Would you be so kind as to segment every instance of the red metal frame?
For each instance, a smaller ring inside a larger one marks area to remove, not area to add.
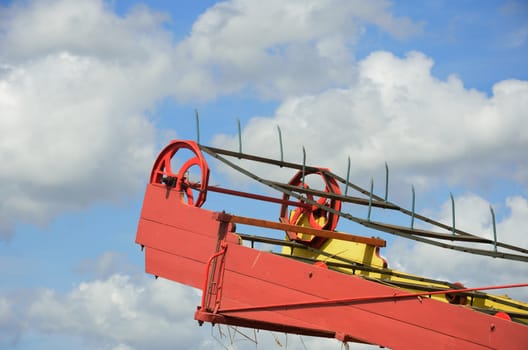
[[[164,185],[148,184],[136,240],[146,248],[146,272],[202,289],[204,293],[202,305],[194,316],[198,321],[220,323],[316,336],[335,337],[344,341],[357,341],[384,346],[395,349],[415,349],[419,348],[438,349],[487,349],[491,348],[524,349],[528,341],[528,328],[520,324],[478,312],[463,306],[444,303],[418,295],[402,296],[401,290],[362,279],[243,246],[235,234],[229,231],[229,216],[188,205],[182,202],[178,192],[171,188],[168,195]],[[223,262],[212,269],[207,267],[220,255]],[[314,305],[291,306],[308,301]],[[270,306],[260,309],[250,309],[264,305]],[[354,302],[343,305],[343,301]]]
[[[202,300],[194,318],[200,322],[218,323],[305,335],[336,338],[343,341],[352,341],[378,345],[394,349],[525,349],[528,343],[528,326],[507,319],[478,312],[467,306],[450,304],[429,298],[432,294],[458,293],[478,290],[478,287],[435,292],[412,293],[326,268],[243,246],[239,236],[233,232],[235,223],[261,224],[270,227],[268,223],[204,209],[199,207],[205,195],[192,202],[182,200],[182,191],[186,191],[185,186],[170,186],[163,182],[165,176],[183,176],[181,171],[175,175],[167,165],[171,155],[181,147],[195,149],[192,145],[179,144],[172,148],[166,148],[155,163],[151,183],[147,186],[136,238],[136,242],[145,248],[146,272],[203,290]],[[203,179],[208,180],[208,169],[198,153],[191,164],[199,164],[206,173]],[[319,230],[329,236],[343,233]],[[275,228],[284,229],[284,224],[274,223]],[[315,228],[298,228],[309,231],[317,233]],[[185,179],[175,179],[183,184]]]

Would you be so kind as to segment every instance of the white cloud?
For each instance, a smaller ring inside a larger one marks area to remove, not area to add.
[[[0,155],[3,165],[0,172],[2,202],[0,220],[4,234],[17,220],[43,224],[53,215],[62,211],[80,208],[96,200],[113,200],[136,188],[147,172],[153,156],[155,130],[153,124],[141,113],[153,102],[147,97],[142,97],[142,87],[135,88],[130,82],[133,71],[106,63],[94,58],[80,57],[64,52],[47,56],[39,60],[20,66],[9,68],[0,82],[0,107],[2,114],[0,121]],[[146,79],[139,79],[138,83],[144,83]]]
[[[124,18],[117,17],[100,1],[87,1],[79,4],[68,1],[43,1],[21,5],[17,3],[5,10],[0,39],[0,157],[2,164],[0,171],[0,196],[0,239],[8,238],[16,221],[44,224],[52,217],[64,211],[83,208],[95,201],[115,201],[121,197],[136,193],[139,184],[143,183],[154,155],[156,128],[144,113],[163,97],[166,89],[158,85],[170,67],[166,36],[161,30],[161,16],[144,9],[137,9]]]
[[[290,1],[286,4],[281,1],[255,1],[237,0],[217,4],[201,15],[194,24],[190,36],[180,44],[178,53],[193,63],[187,81],[182,85],[190,94],[199,88],[203,94],[212,96],[219,91],[228,92],[246,88],[256,91],[266,97],[282,97],[293,94],[320,91],[326,87],[346,84],[354,79],[353,58],[353,46],[361,35],[365,24],[372,24],[398,38],[411,36],[420,32],[420,26],[407,18],[392,16],[388,1]]]
[[[70,291],[64,294],[47,289],[35,291],[33,297],[19,317],[26,326],[26,331],[37,332],[51,336],[70,335],[80,338],[95,347],[105,349],[117,348],[122,349],[164,349],[170,344],[190,344],[193,340],[193,328],[198,327],[192,316],[198,301],[198,294],[190,288],[185,288],[175,283],[164,280],[155,281],[144,278],[136,280],[124,275],[112,275],[108,279],[82,283]]]
[[[392,180],[401,187],[403,177],[414,179],[418,188],[441,182],[450,185],[462,184],[476,188],[492,178],[514,181],[526,187],[528,183],[524,150],[528,148],[528,119],[524,117],[528,106],[528,81],[506,80],[493,85],[493,95],[489,97],[479,91],[464,88],[463,83],[454,75],[442,81],[430,75],[433,61],[422,53],[412,52],[402,59],[387,52],[374,52],[358,64],[359,79],[347,88],[328,90],[321,94],[290,98],[283,102],[271,118],[252,118],[244,128],[242,135],[245,152],[279,158],[279,150],[276,124],[282,128],[285,159],[298,162],[302,160],[301,146],[305,145],[308,164],[328,167],[344,176],[346,172],[347,156],[352,160],[351,178],[368,180],[373,174],[384,174],[384,162],[387,161],[391,169]],[[219,135],[213,143],[230,149],[237,149],[237,136]],[[272,178],[279,178],[277,171],[266,174]]]
[[[111,60],[121,60],[125,62],[133,60],[143,61],[149,54],[149,49],[155,50],[154,55],[159,52],[160,47],[165,47],[170,44],[169,34],[161,28],[160,24],[167,19],[166,15],[150,11],[147,7],[136,7],[124,17],[118,17],[113,13],[112,8],[102,1],[85,1],[78,3],[65,0],[45,0],[43,1],[31,1],[26,4],[15,2],[11,7],[4,10],[4,20],[1,25],[3,32],[1,43],[3,57],[12,61],[31,60],[65,50],[77,56],[94,56]]]
[[[0,345],[5,344],[9,344],[11,345],[16,343],[20,336],[22,331],[22,325],[19,320],[15,315],[13,308],[12,297],[4,296],[0,295]]]
[[[349,83],[353,76],[351,44],[357,39],[359,28],[365,23],[372,23],[397,37],[409,36],[419,31],[419,26],[406,19],[392,16],[387,2],[293,2],[285,6],[281,3],[238,1],[220,3],[207,10],[196,22],[189,36],[177,45],[163,25],[169,17],[140,6],[124,16],[117,16],[109,5],[99,0],[78,2],[46,0],[16,3],[2,9],[0,29],[0,148],[1,170],[0,239],[9,238],[16,222],[44,224],[60,212],[82,208],[96,201],[113,200],[134,191],[144,180],[152,161],[156,130],[152,121],[144,113],[164,97],[172,96],[179,100],[204,100],[246,89],[276,97],[297,92],[318,91],[326,87]]]

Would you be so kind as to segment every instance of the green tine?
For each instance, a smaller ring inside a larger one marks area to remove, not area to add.
[[[494,251],[497,252],[497,240],[496,225],[495,214],[492,206],[490,204],[490,210],[492,218],[492,222],[494,239]]]
[[[451,192],[450,191],[450,195],[452,207],[452,233],[454,236],[456,231],[455,226],[455,203],[454,198]]]
[[[368,209],[368,213],[367,218],[370,223],[371,209],[372,205],[373,189],[373,178],[371,177],[370,187],[369,202]]]
[[[242,153],[242,146],[241,131],[240,120],[241,119],[237,118],[238,135],[239,147],[239,153]]]
[[[414,228],[415,209],[415,189],[413,184],[412,186],[412,205],[411,226],[410,226],[412,231]]]
[[[195,113],[196,127],[196,140],[197,144],[200,144],[200,137],[199,120],[199,116],[198,111],[199,110],[195,109]]]
[[[277,129],[279,138],[280,151],[280,155],[281,163],[283,162],[283,148],[282,135],[281,130],[279,125],[277,125]],[[282,165],[281,166],[282,168]]]

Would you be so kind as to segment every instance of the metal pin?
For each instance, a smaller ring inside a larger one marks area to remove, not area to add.
[[[195,113],[196,127],[196,131],[197,135],[196,138],[198,145],[200,142],[200,137],[199,120],[199,115],[197,109],[195,109]]]
[[[368,210],[368,214],[367,218],[370,223],[371,208],[372,206],[373,188],[373,178],[371,177],[370,189],[369,200]]]
[[[241,131],[240,120],[241,119],[237,118],[238,135],[239,147],[239,153],[242,153],[242,146]]]
[[[415,189],[413,184],[412,187],[412,205],[411,222],[411,226],[410,226],[412,230],[414,229],[414,225],[415,209]]]
[[[387,162],[385,162],[386,177],[385,178],[385,195],[384,200],[387,201],[388,199],[388,195],[389,177],[389,170]]]
[[[280,151],[280,155],[281,163],[283,162],[283,148],[282,135],[280,127],[277,125],[278,134],[279,138]],[[282,165],[281,166],[282,168]]]
[[[306,154],[305,148],[306,147],[302,146],[303,155],[302,170],[302,188],[306,187],[305,186],[305,172]]]
[[[455,205],[454,198],[451,192],[450,191],[450,195],[452,207],[452,233],[454,236],[456,231],[455,226]]]
[[[351,156],[348,156],[347,171],[346,179],[345,190],[345,197],[347,194],[349,185],[350,169],[351,164],[350,157]]]
[[[491,205],[490,206],[490,210],[492,218],[493,231],[494,237],[494,251],[497,252],[497,240],[496,225],[495,214],[493,209]]]

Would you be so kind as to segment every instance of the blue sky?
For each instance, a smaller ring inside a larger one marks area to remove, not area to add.
[[[450,224],[449,191],[456,196],[458,225],[480,235],[491,236],[490,205],[497,211],[499,239],[528,248],[528,168],[525,163],[528,141],[528,5],[522,1],[400,1],[225,1],[170,2],[166,1],[45,1],[2,1],[0,7],[0,264],[0,347],[8,349],[137,349],[170,348],[223,349],[206,327],[199,328],[191,318],[200,293],[174,283],[150,278],[143,273],[143,256],[134,241],[144,187],[157,152],[172,138],[196,139],[194,108],[200,112],[200,142],[237,150],[237,117],[241,122],[244,151],[278,158],[277,124],[282,128],[286,160],[301,161],[305,145],[308,164],[325,166],[345,175],[347,156],[352,158],[352,180],[366,187],[373,177],[375,184],[383,183],[385,161],[391,168],[391,199],[409,207],[411,185],[416,186],[418,210]],[[392,267],[437,278],[463,281],[472,286],[528,281],[526,265],[455,254],[387,237],[391,244],[383,252]],[[277,213],[210,195],[206,208],[275,218]],[[261,190],[231,175],[211,160],[213,182],[254,191]],[[339,347],[337,342],[307,339],[312,349]],[[528,302],[527,290],[508,292]],[[271,172],[271,178],[287,180],[288,174]],[[264,344],[275,341],[270,334],[261,336]],[[251,349],[251,344],[239,343],[237,349]],[[341,231],[357,229],[342,222]],[[298,339],[290,347],[302,349]]]

